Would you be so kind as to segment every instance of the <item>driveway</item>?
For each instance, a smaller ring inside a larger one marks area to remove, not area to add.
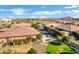
[[[50,41],[56,40],[54,39],[56,38],[50,35],[49,34],[47,31],[41,31],[41,32],[43,35],[42,41],[45,42],[49,39],[50,39]]]

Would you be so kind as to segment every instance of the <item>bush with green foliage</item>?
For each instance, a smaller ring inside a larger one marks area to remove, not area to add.
[[[34,29],[40,30],[40,26],[39,23],[36,23],[32,24],[32,27],[36,28]]]
[[[42,34],[40,32],[37,36],[36,34],[36,40],[41,40],[42,38]]]
[[[59,36],[58,38],[57,36],[56,41],[62,42],[61,38]]]
[[[51,44],[57,45],[61,45],[62,43],[58,41],[54,41],[52,42],[48,42]]]
[[[13,23],[6,22],[2,24],[4,26],[10,28],[12,24]]]
[[[26,53],[29,54],[37,54],[37,50],[36,50],[33,48],[32,48]]]
[[[79,32],[72,32],[72,34],[78,41],[79,39]]]
[[[44,27],[45,30],[48,31],[49,34],[55,37],[60,36],[63,34],[55,29],[50,28],[48,27]]]
[[[8,49],[8,50],[2,52],[1,54],[16,54],[16,52],[12,52],[12,51]]]
[[[71,37],[69,36],[63,36],[65,37],[61,37],[63,38],[61,39],[63,43],[69,44],[71,41]]]

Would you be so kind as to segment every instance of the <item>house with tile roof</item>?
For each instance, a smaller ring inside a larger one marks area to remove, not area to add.
[[[65,33],[67,35],[71,34],[73,32],[79,32],[79,26],[73,25],[68,25],[62,24],[56,27],[56,29],[57,29],[63,33]]]
[[[79,30],[79,26],[73,25],[68,25],[60,24],[62,25],[55,27],[57,28],[64,31],[73,32],[78,32]]]
[[[11,18],[2,18],[1,21],[11,21],[13,19]]]
[[[6,41],[10,41],[16,39],[21,39],[19,40],[24,39],[25,39],[30,36],[31,37],[35,39],[37,34],[39,34],[39,32],[35,29],[31,27],[13,27],[9,28],[5,28],[5,30],[4,31],[0,33],[0,46],[2,46],[2,44],[8,42]]]

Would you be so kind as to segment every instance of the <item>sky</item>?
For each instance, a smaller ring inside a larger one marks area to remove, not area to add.
[[[0,18],[55,18],[68,17],[72,17],[76,18],[79,17],[79,5],[0,5]]]

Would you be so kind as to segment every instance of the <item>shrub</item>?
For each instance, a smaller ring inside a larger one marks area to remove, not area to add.
[[[26,44],[28,43],[26,38],[25,40],[24,38],[23,43]]]
[[[32,27],[33,27],[38,30],[40,30],[40,25],[38,23],[34,23],[33,25],[32,23]]]
[[[42,34],[41,33],[37,35],[36,34],[36,39],[41,40],[42,38]]]
[[[72,32],[73,35],[78,41],[79,37],[79,33],[77,32]]]
[[[61,38],[59,36],[58,38],[57,36],[56,41],[62,42]]]
[[[48,42],[51,44],[57,45],[61,45],[63,43],[56,41],[52,41],[54,42]]]
[[[4,51],[0,54],[12,54],[12,51],[8,49],[7,51]]]
[[[36,50],[33,48],[31,48],[28,52],[27,54],[37,54],[37,50]]]
[[[45,27],[45,30],[48,31],[49,34],[55,36],[53,37],[61,36],[63,34],[55,29],[52,29],[48,27]]]
[[[67,43],[65,44],[69,44],[71,39],[70,36],[65,36],[62,38],[62,42]]]
[[[13,41],[15,44],[16,46],[17,44],[17,40],[15,38]]]

